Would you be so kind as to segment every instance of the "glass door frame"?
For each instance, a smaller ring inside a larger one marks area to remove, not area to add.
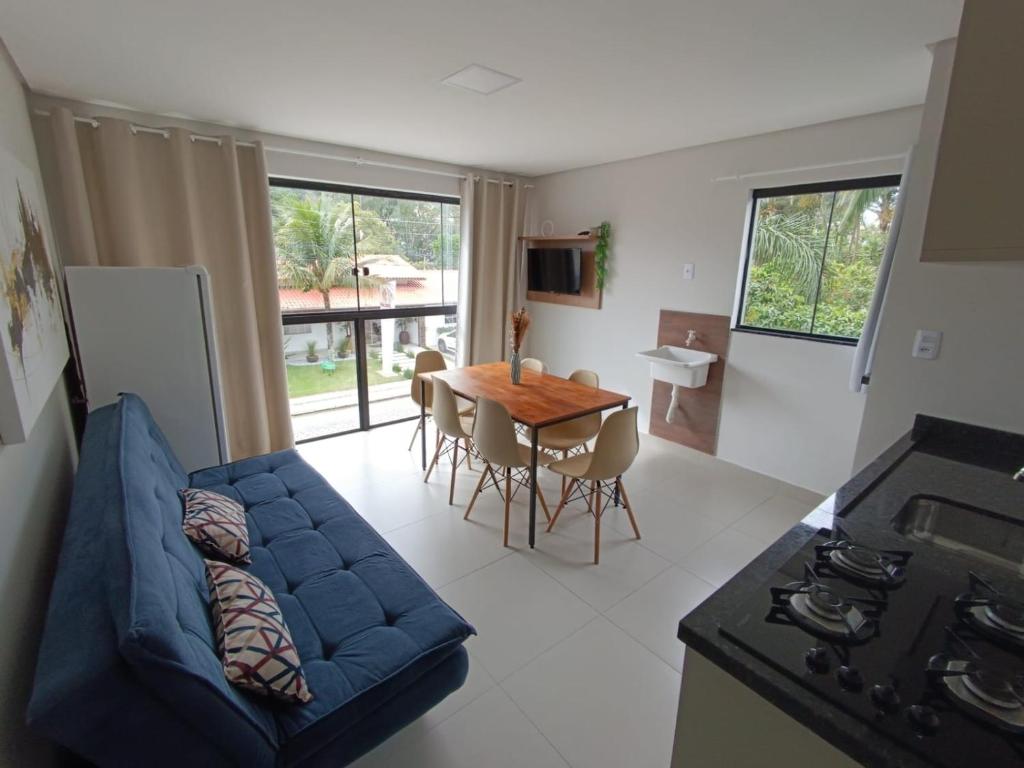
[[[282,326],[316,324],[335,322],[352,322],[355,347],[357,394],[359,425],[355,428],[295,441],[299,444],[418,419],[419,414],[372,425],[370,419],[370,398],[367,368],[366,322],[375,320],[413,318],[457,314],[457,303],[445,303],[391,307],[361,307],[359,280],[364,274],[359,265],[358,243],[354,243],[353,258],[357,289],[357,308],[346,308],[285,312],[281,313]],[[461,199],[457,197],[425,193],[412,193],[316,181],[270,176],[269,186],[327,192],[349,195],[353,204],[356,195],[394,198],[461,206]],[[442,303],[449,297],[444,295],[442,277]]]

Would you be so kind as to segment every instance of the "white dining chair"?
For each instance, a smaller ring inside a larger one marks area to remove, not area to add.
[[[478,495],[486,488],[494,487],[504,496],[504,510],[503,545],[508,547],[510,507],[513,494],[512,483],[516,483],[516,490],[530,485],[531,447],[518,442],[512,420],[507,409],[496,401],[481,397],[477,399],[473,436],[474,447],[484,464],[481,476],[463,518],[468,520]],[[537,496],[547,520],[552,520],[539,484],[536,489]],[[538,466],[543,466],[554,460],[553,456],[542,451],[538,455]],[[495,470],[500,471],[504,479],[504,492]]]
[[[464,460],[468,469],[472,470],[471,457],[471,443],[473,428],[473,418],[459,414],[458,401],[447,382],[442,379],[438,379],[433,382],[432,414],[438,433],[434,455],[424,477],[424,482],[428,482],[433,470],[442,456],[447,455],[451,461],[451,472],[449,498],[449,506],[453,503],[454,490],[457,470]],[[464,447],[463,454],[460,458],[460,444]]]
[[[586,500],[589,512],[595,517],[594,546],[594,563],[598,565],[600,554],[600,527],[605,500],[621,499],[636,538],[640,539],[640,532],[621,477],[634,461],[639,450],[637,423],[638,408],[634,406],[611,414],[604,422],[598,434],[593,452],[580,454],[549,463],[549,469],[567,478],[568,484],[546,531],[551,532],[567,503],[577,499]]]

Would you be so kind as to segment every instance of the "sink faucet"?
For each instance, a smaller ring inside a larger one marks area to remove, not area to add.
[[[687,335],[686,339],[684,343],[686,347],[690,347],[697,339],[697,335],[696,331],[691,329],[687,331]],[[1024,471],[1024,468],[1021,469]]]

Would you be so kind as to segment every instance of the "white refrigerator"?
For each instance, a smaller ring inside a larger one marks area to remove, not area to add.
[[[117,401],[119,392],[137,393],[145,402],[187,472],[229,461],[208,275],[203,267],[159,268],[137,267],[67,267],[65,273],[77,358],[81,369],[89,410]]]

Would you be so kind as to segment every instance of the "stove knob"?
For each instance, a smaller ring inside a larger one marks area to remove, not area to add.
[[[863,689],[864,681],[860,671],[854,668],[844,665],[839,668],[837,672],[837,677],[842,689],[852,692],[858,692]]]
[[[913,728],[919,733],[923,735],[930,735],[935,733],[939,729],[940,721],[937,712],[930,706],[917,704],[910,706],[907,711],[907,716]]]
[[[815,647],[808,650],[805,654],[805,662],[810,671],[821,674],[828,672],[830,663],[827,649],[820,647]]]
[[[876,708],[886,713],[894,711],[898,708],[900,702],[900,698],[894,687],[888,684],[872,686],[869,695]]]

